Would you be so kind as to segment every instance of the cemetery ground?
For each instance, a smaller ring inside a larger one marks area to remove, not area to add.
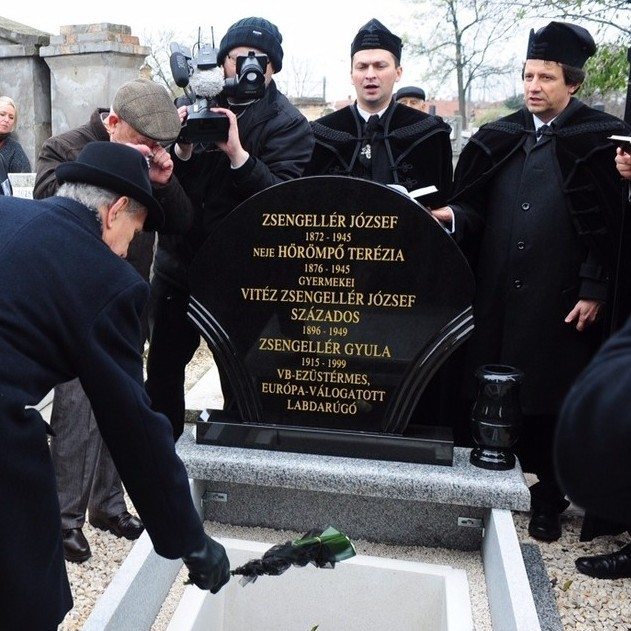
[[[589,631],[628,631],[631,623],[631,579],[609,581],[593,579],[577,572],[573,564],[576,557],[613,551],[629,541],[628,535],[600,537],[591,542],[579,543],[582,516],[580,511],[572,506],[563,517],[563,534],[560,540],[550,544],[538,542],[528,536],[527,527],[529,517],[527,513],[514,513],[514,522],[521,543],[537,544],[545,564],[564,630]],[[94,605],[135,543],[93,528],[86,522],[84,532],[92,548],[92,557],[83,564],[66,563],[75,604],[60,627],[60,631],[77,631],[82,628]],[[187,370],[187,389],[191,388],[213,365],[213,359],[205,344],[201,346]],[[485,631],[491,627],[487,615],[473,612],[477,631]],[[168,613],[176,605],[167,603],[165,614],[158,617],[152,631],[165,630]],[[274,538],[273,531],[254,532],[264,541],[278,542],[284,535]],[[398,547],[382,546],[381,554],[388,554],[389,547],[395,556]],[[177,592],[177,585],[184,581],[184,571],[179,575],[173,590]],[[245,529],[244,537],[252,537],[252,529]],[[471,602],[475,611],[477,603]],[[214,529],[223,527],[217,524]]]

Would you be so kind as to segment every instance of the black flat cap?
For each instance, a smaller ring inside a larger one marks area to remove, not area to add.
[[[426,96],[425,91],[421,88],[414,86],[406,86],[398,89],[395,95],[395,100],[397,100],[404,97],[417,98],[421,100],[426,100]]]

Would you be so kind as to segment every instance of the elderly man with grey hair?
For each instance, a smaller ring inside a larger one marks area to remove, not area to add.
[[[140,152],[127,146],[108,142],[89,142],[74,161],[63,163],[55,170],[61,186],[58,195],[42,201],[0,197],[0,426],[0,559],[2,628],[47,631],[57,627],[73,604],[64,561],[64,550],[54,472],[47,444],[48,426],[33,406],[53,385],[74,377],[79,377],[93,407],[98,425],[158,554],[171,559],[182,558],[189,571],[189,580],[200,588],[216,592],[230,579],[229,564],[223,546],[206,535],[190,494],[186,470],[176,454],[169,420],[151,410],[143,382],[140,318],[150,287],[123,259],[133,235],[147,225],[156,228],[164,223],[164,210],[153,197],[147,164]]]
[[[67,561],[81,563],[91,557],[90,546],[82,530],[88,510],[90,523],[95,527],[129,539],[136,539],[143,530],[142,522],[128,512],[120,478],[109,453],[101,438],[90,404],[77,379],[56,386],[50,425],[54,432],[50,445],[58,487],[65,555]],[[163,146],[175,140],[180,130],[180,118],[170,97],[164,87],[145,79],[138,79],[126,83],[119,88],[109,109],[97,109],[86,124],[46,140],[37,159],[34,198],[43,198],[56,194],[59,185],[55,177],[55,170],[59,165],[75,159],[83,147],[91,141],[108,141],[130,145],[147,157],[153,194],[165,210],[165,221],[160,233],[181,234],[188,229],[192,220],[192,205],[173,174],[173,161]],[[154,233],[146,229],[134,238],[129,249],[128,260],[147,281],[153,254]],[[145,314],[143,318],[143,340],[147,331]]]

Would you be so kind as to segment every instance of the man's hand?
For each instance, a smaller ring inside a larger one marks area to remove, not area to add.
[[[453,217],[454,217],[452,209],[448,205],[437,209],[431,210],[431,214],[434,219],[440,224],[450,230],[453,230]]]
[[[576,329],[579,333],[583,331],[594,323],[598,319],[602,305],[600,301],[592,300],[580,299],[575,306],[565,318],[565,323],[572,324],[570,323],[576,322]]]
[[[616,167],[622,177],[626,179],[631,179],[631,154],[627,153],[618,147],[616,151],[616,155],[615,159]]]
[[[213,112],[225,114],[228,118],[230,122],[228,137],[226,142],[215,142],[216,146],[227,155],[233,168],[239,168],[249,159],[249,153],[243,149],[240,141],[238,128],[237,117],[231,110],[224,108],[210,108]]]
[[[136,144],[126,143],[131,147],[141,152],[144,157],[148,160],[149,172],[149,177],[152,184],[160,185],[164,185],[168,183],[172,174],[174,165],[170,155],[164,148],[157,144],[152,148],[142,144]]]
[[[442,223],[450,223],[452,219],[453,214],[451,209],[448,205],[447,206],[432,210],[431,211],[432,216],[438,221]]]
[[[193,144],[187,143],[183,143],[179,142],[175,144],[175,152],[178,158],[186,162],[191,157],[193,150]],[[180,119],[181,124],[184,124],[188,116],[188,106],[184,105],[179,107],[177,111]]]
[[[214,594],[218,592],[230,579],[230,570],[229,561],[223,546],[205,534],[205,542],[203,548],[183,557],[183,561],[189,570],[189,582],[204,590],[208,589]]]
[[[184,105],[177,108],[178,115],[180,119],[181,124],[183,124],[186,120],[188,116],[188,107],[190,106]]]

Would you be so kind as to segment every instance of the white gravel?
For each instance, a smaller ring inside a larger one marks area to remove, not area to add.
[[[134,542],[117,538],[113,534],[96,529],[86,523],[83,531],[90,544],[92,556],[89,560],[81,564],[71,563],[66,563],[71,588],[74,600],[74,607],[66,616],[63,622],[59,627],[60,631],[79,631],[87,619],[97,599],[109,584],[117,570],[131,549]]]
[[[579,556],[615,551],[630,540],[628,536],[598,538],[592,542],[580,543],[581,515],[571,510],[563,522],[563,537],[557,542],[548,544],[535,541],[527,535],[528,513],[515,513],[514,519],[520,541],[539,545],[553,588],[565,631],[631,631],[631,579],[608,581],[593,579],[582,575],[575,570],[574,559]],[[93,528],[86,523],[84,532],[90,543],[94,556],[83,564],[66,563],[75,604],[60,627],[60,631],[79,631],[98,599],[134,543]],[[362,541],[355,541],[358,553],[447,564],[467,571],[470,583],[476,631],[486,631],[491,629],[485,593],[477,587],[484,584],[479,554],[427,548],[377,545]],[[210,534],[278,543],[302,534],[255,528],[241,528],[211,523],[205,525]],[[166,628],[166,622],[175,609],[185,578],[184,569],[174,583],[174,587],[151,631],[160,631]],[[212,360],[203,343],[187,371],[187,389],[199,379]]]
[[[543,543],[532,539],[527,532],[529,516],[526,512],[514,514],[514,519],[519,539],[523,542],[535,543],[539,546],[551,582],[564,629],[580,631],[629,631],[631,627],[631,579],[605,580],[594,579],[577,572],[573,561],[580,556],[608,553],[617,550],[629,541],[628,535],[613,537],[599,537],[590,542],[579,542],[582,518],[577,512],[569,511],[569,515],[562,517],[563,535],[557,543]]]

